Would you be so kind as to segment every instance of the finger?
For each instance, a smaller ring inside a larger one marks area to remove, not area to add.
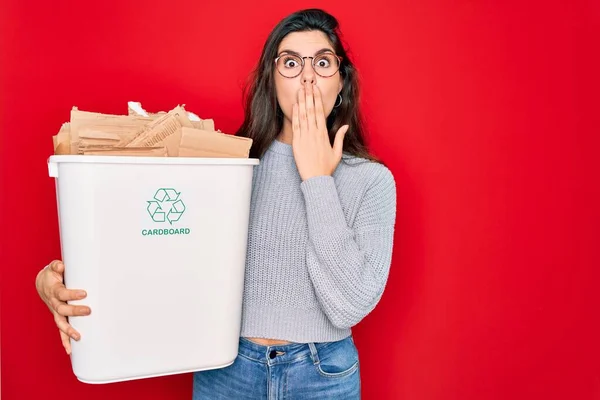
[[[68,322],[66,318],[57,314],[55,314],[55,322],[60,331],[62,332],[69,337],[77,341],[81,340],[80,339],[80,335],[79,332],[74,329]]]
[[[322,95],[319,87],[315,85],[314,88],[315,118],[317,128],[326,133],[326,121],[325,114],[322,101]]]
[[[293,106],[292,113],[292,124],[293,142],[297,141],[300,137],[301,132],[300,131],[300,125],[299,114],[298,105],[296,102]]]
[[[308,124],[307,119],[306,104],[305,89],[301,88],[299,92],[298,105],[299,109],[299,113],[300,129],[301,135],[308,132]]]
[[[50,302],[54,312],[62,316],[86,316],[91,314],[91,310],[89,307],[80,305],[69,305],[56,299],[57,298],[52,298]]]
[[[77,306],[69,305],[63,303],[56,308],[56,312],[63,316],[87,316],[91,314],[91,310],[88,306],[75,305]]]
[[[343,125],[337,132],[335,137],[333,149],[334,149],[334,153],[337,159],[341,159],[343,152],[343,144],[344,138],[349,128],[349,125]]]
[[[72,300],[80,300],[86,297],[88,295],[85,291],[78,289],[74,289],[72,290],[68,289],[63,285],[56,285],[56,287],[53,291],[53,296],[64,302]]]
[[[50,265],[51,270],[61,275],[65,274],[64,273],[64,265],[61,261],[57,260],[54,260]]]
[[[59,330],[60,335],[63,347],[64,347],[67,354],[70,355],[71,353],[71,345],[69,336],[63,332],[64,331]]]
[[[308,126],[309,130],[316,130],[317,127],[315,113],[314,94],[313,84],[308,82],[305,84],[306,100],[306,110]]]

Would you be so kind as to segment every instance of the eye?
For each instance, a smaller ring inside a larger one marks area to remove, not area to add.
[[[285,57],[283,60],[284,66],[287,68],[295,68],[299,66],[300,64],[300,62],[294,57]]]
[[[333,55],[329,54],[325,54],[318,57],[315,61],[315,66],[321,68],[328,68],[335,64],[335,58]]]
[[[330,62],[328,60],[324,59],[321,59],[317,61],[317,66],[324,68],[326,68],[330,66]]]

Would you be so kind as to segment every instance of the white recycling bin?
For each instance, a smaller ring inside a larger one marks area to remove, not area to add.
[[[69,303],[90,305],[92,315],[69,318],[71,325],[81,333],[80,341],[72,341],[72,368],[76,378],[85,383],[108,383],[220,368],[230,365],[237,356],[240,329],[249,214],[253,170],[260,160],[244,158],[178,158],[162,157],[54,155],[48,159],[49,176],[55,177],[62,256],[65,266],[65,286],[87,290],[87,298]]]

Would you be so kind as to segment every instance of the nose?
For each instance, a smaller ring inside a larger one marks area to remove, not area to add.
[[[314,70],[312,64],[309,59],[307,59],[303,70],[302,73],[301,80],[303,84],[307,83],[314,84],[316,83],[316,75]]]

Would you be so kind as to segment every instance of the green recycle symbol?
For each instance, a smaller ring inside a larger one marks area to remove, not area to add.
[[[179,220],[184,212],[186,208],[182,200],[179,199],[180,193],[171,188],[159,188],[154,195],[154,200],[148,201],[147,210],[153,221],[158,222],[163,222],[167,221],[171,224]]]

